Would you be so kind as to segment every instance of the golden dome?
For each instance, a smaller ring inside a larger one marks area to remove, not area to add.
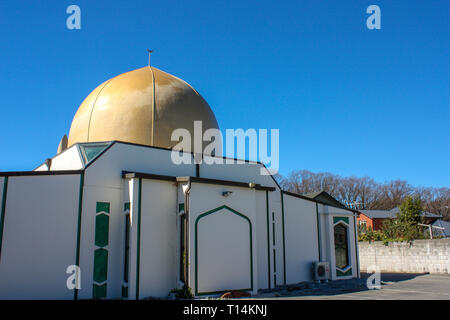
[[[193,143],[194,121],[198,120],[202,121],[202,130],[204,131],[210,128],[218,128],[217,121],[210,107],[197,91],[184,81],[178,78],[153,67],[145,67],[119,75],[103,83],[90,93],[80,106],[71,124],[67,147],[79,142],[95,142],[116,140],[152,146],[170,148],[176,145],[178,141],[171,141],[172,131],[178,128],[186,128],[191,134]]]

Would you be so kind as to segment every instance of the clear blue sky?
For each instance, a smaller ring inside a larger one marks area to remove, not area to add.
[[[187,81],[200,92],[213,108],[221,128],[280,128],[280,173],[286,174],[295,169],[330,172],[343,175],[370,176],[380,182],[395,179],[405,179],[415,186],[450,186],[449,30],[449,1],[441,1],[264,1],[260,0],[246,1],[86,1],[31,1],[1,0],[0,5],[0,119],[0,171],[30,170],[55,153],[60,139],[69,130],[72,118],[83,99],[101,82],[116,75],[148,64],[146,48],[156,49],[151,64]],[[66,7],[74,3],[81,7],[82,30],[66,29]],[[372,3],[381,7],[381,30],[367,30],[366,25],[366,9]]]

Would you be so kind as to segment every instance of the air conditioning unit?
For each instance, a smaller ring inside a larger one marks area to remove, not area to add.
[[[328,280],[330,277],[330,267],[329,262],[313,262],[313,270],[314,280]]]

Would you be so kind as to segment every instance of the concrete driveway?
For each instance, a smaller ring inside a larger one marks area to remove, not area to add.
[[[315,290],[307,292],[298,291],[290,295],[260,297],[266,299],[301,300],[408,300],[412,299],[427,300],[450,300],[450,275],[422,274],[386,274],[381,274],[381,289],[369,290],[365,285],[365,279],[370,275],[364,274],[360,274],[363,279],[359,280],[360,285],[353,288],[347,286],[343,289],[337,288],[334,290]]]

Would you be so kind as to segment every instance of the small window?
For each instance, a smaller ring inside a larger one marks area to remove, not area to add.
[[[104,150],[109,146],[109,143],[92,143],[88,144],[80,144],[80,148],[84,163],[86,164],[88,163],[95,158]]]
[[[343,269],[349,265],[349,258],[347,233],[348,233],[347,227],[341,223],[334,226],[334,237],[335,249],[336,267],[342,269]]]

